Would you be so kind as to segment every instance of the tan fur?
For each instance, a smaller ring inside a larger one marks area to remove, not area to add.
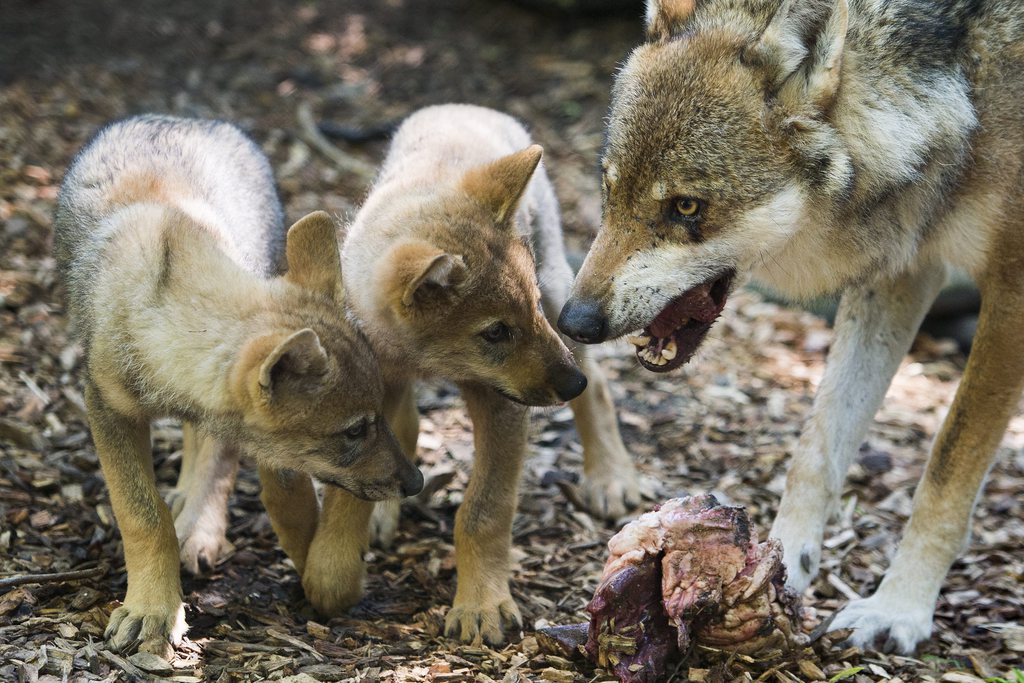
[[[843,294],[828,366],[791,468],[772,534],[783,541],[789,586],[802,591],[817,574],[824,525],[841,492],[846,470],[949,267],[966,269],[980,285],[983,303],[977,336],[957,396],[933,448],[899,551],[876,594],[842,609],[831,626],[854,629],[852,642],[910,652],[930,634],[934,605],[945,574],[967,538],[971,510],[1024,384],[1024,362],[1018,349],[1024,299],[1024,240],[1019,218],[1024,207],[1024,121],[1019,104],[1024,92],[1024,5],[1006,0],[939,0],[924,11],[914,2],[698,0],[688,12],[675,0],[649,0],[649,41],[635,50],[616,78],[604,161],[604,221],[562,316],[581,338],[616,337],[649,324],[669,302],[698,284],[733,270],[794,298]],[[701,219],[684,230],[665,206],[679,196],[703,200]]]
[[[542,146],[532,145],[527,148],[490,163],[471,169],[462,177],[461,188],[467,195],[490,209],[499,224],[505,222],[516,208],[542,157]]]
[[[106,634],[114,648],[128,652],[137,648],[167,656],[184,631],[175,525],[155,486],[149,442],[149,420],[166,414],[187,420],[190,486],[214,486],[193,501],[224,500],[234,474],[235,447],[274,469],[297,469],[372,499],[401,495],[421,487],[422,477],[406,460],[380,415],[384,395],[374,359],[365,341],[339,317],[340,265],[333,225],[326,214],[313,214],[295,224],[289,232],[289,276],[268,281],[256,272],[268,266],[249,261],[267,247],[249,245],[275,220],[273,191],[261,155],[234,129],[224,124],[142,116],[106,128],[78,157],[67,174],[59,196],[55,243],[73,322],[86,350],[85,383],[90,425],[124,543],[129,583],[124,605],[113,612]],[[165,203],[160,188],[191,186],[190,172],[236,164],[240,178],[209,177],[195,195]],[[233,182],[247,182],[244,205],[233,204]],[[254,224],[247,213],[260,203],[267,209]],[[354,424],[367,426],[357,439],[345,434]],[[183,546],[182,557],[191,562],[193,551]],[[210,223],[195,218],[204,214],[218,217]],[[155,198],[137,194],[147,190],[159,191]],[[179,511],[192,509],[187,499]],[[214,513],[223,522],[223,507]]]
[[[414,457],[419,426],[412,384],[418,377],[440,376],[458,383],[474,423],[475,469],[456,522],[457,595],[446,622],[447,633],[466,641],[502,642],[506,630],[518,628],[522,619],[509,591],[509,551],[519,476],[526,451],[526,411],[522,404],[547,405],[571,397],[584,442],[588,497],[602,516],[619,515],[638,500],[635,473],[621,442],[608,389],[597,365],[582,356],[591,386],[577,398],[575,363],[550,322],[565,299],[571,278],[562,250],[557,207],[546,176],[537,171],[541,151],[512,119],[496,112],[470,106],[449,105],[426,109],[410,118],[399,130],[379,180],[346,236],[343,251],[345,281],[353,313],[379,356],[386,387],[386,413],[408,457]],[[379,541],[389,542],[396,529],[398,508],[391,502],[375,509],[339,491],[329,490],[304,563],[303,585],[312,604],[325,614],[337,614],[361,598],[364,570],[362,555],[368,545],[367,522]],[[498,321],[512,329],[512,341],[489,343],[480,335]]]
[[[259,472],[262,486],[261,500],[266,508],[276,512],[271,517],[271,522],[282,548],[291,559],[300,577],[304,572],[307,553],[316,531],[319,506],[313,484],[310,478],[292,470],[278,470],[261,465]]]

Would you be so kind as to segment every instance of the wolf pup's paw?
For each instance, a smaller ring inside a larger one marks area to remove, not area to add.
[[[186,504],[188,496],[187,490],[175,487],[167,492],[164,497],[166,503],[171,511],[172,518],[177,518]]]
[[[478,643],[482,641],[493,646],[500,645],[505,642],[505,633],[510,632],[519,632],[522,627],[522,619],[520,611],[511,596],[507,594],[493,602],[487,601],[477,604],[456,604],[449,611],[445,620],[445,636],[451,638],[455,638],[467,643]]]
[[[870,598],[852,601],[835,616],[829,630],[854,629],[847,642],[863,649],[911,655],[920,643],[928,639],[931,635],[933,610],[930,605],[925,607],[876,593]]]
[[[160,605],[127,603],[113,611],[104,635],[113,650],[128,654],[138,651],[151,653],[167,659],[172,656],[174,648],[180,644],[187,627],[185,620],[184,605],[180,600],[176,604]]]
[[[322,535],[317,535],[311,544],[302,578],[302,584],[306,596],[317,612],[325,616],[337,616],[359,602],[363,594],[365,571],[365,563],[362,550],[357,547],[347,547],[342,539],[323,540]]]
[[[399,525],[400,511],[400,500],[386,500],[377,502],[374,507],[369,524],[370,542],[377,547],[384,549],[389,549],[393,542]]]
[[[585,474],[581,482],[581,496],[591,515],[602,520],[612,522],[618,520],[640,504],[640,484],[636,473],[631,464],[628,469],[605,471],[598,471]]]
[[[184,568],[192,574],[198,576],[208,572],[216,566],[219,558],[231,552],[234,548],[226,537],[226,519],[214,514],[211,509],[194,516],[190,507],[186,506],[175,518],[175,530],[179,543],[181,561]]]

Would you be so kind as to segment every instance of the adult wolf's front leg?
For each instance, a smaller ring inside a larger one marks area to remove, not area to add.
[[[169,510],[157,491],[152,464],[148,421],[123,417],[106,405],[95,386],[89,383],[86,388],[86,401],[91,430],[123,541],[128,578],[128,588],[124,603],[112,613],[105,634],[113,648],[122,652],[147,651],[168,658],[186,630],[180,582],[177,541]]]
[[[933,265],[888,281],[878,281],[844,292],[836,323],[836,336],[813,408],[788,473],[785,490],[770,535],[783,542],[789,586],[800,593],[808,586],[817,573],[825,524],[841,494],[846,472],[863,439],[901,360],[907,352],[925,313],[944,282],[945,267]]]
[[[948,569],[967,541],[971,514],[980,489],[1008,423],[1017,406],[1024,383],[1024,355],[1020,350],[1020,340],[1024,332],[1024,280],[1018,260],[1007,259],[993,268],[980,283],[982,300],[978,329],[960,386],[934,445],[925,472],[914,496],[912,515],[893,563],[873,596],[851,603],[834,619],[833,628],[855,628],[851,641],[862,646],[879,645],[885,649],[908,653],[930,636],[935,602]],[[1020,245],[993,247],[993,253],[1021,253]]]
[[[511,528],[517,504],[518,488],[527,442],[527,412],[525,408],[498,396],[492,389],[462,384],[461,388],[473,423],[475,449],[474,468],[463,502],[457,514],[455,533],[457,576],[457,590],[452,609],[448,613],[445,624],[446,635],[468,642],[482,640],[492,644],[503,643],[505,631],[521,629],[522,618],[509,590]]]

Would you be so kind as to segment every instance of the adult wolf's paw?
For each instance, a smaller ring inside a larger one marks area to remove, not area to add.
[[[509,594],[492,602],[486,601],[481,604],[456,604],[450,609],[445,621],[445,636],[452,638],[457,638],[463,642],[479,643],[481,640],[490,645],[501,645],[505,640],[505,633],[511,631],[518,632],[522,627],[521,612]]]
[[[333,538],[325,540],[324,535],[317,534],[310,547],[302,577],[302,584],[307,598],[316,610],[324,616],[337,616],[359,602],[363,594],[363,584],[365,573],[365,563],[362,549],[357,546],[345,544],[346,539]]]
[[[581,496],[590,514],[599,519],[607,521],[616,521],[640,504],[640,484],[635,470],[630,463],[628,468],[622,468],[618,470],[601,470],[585,474],[581,482]]]
[[[779,516],[769,533],[769,538],[775,538],[782,542],[784,553],[784,562],[787,574],[786,587],[798,594],[802,594],[817,576],[821,557],[821,548],[823,533],[823,525],[815,524],[810,518],[798,519],[791,522],[789,518]]]
[[[132,653],[136,651],[153,653],[166,659],[171,657],[174,647],[178,646],[187,628],[183,604],[179,600],[177,604],[161,605],[139,605],[127,603],[113,611],[104,634],[112,649],[124,653]]]
[[[374,507],[369,524],[370,543],[383,549],[389,549],[393,542],[399,525],[400,511],[400,500],[387,500],[377,502]]]
[[[852,644],[864,649],[898,653],[908,655],[914,652],[918,644],[930,638],[932,627],[933,605],[924,607],[877,594],[869,598],[852,601],[836,615],[830,626],[830,630],[855,629],[848,640]]]

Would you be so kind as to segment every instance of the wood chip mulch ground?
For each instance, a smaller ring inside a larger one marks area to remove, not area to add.
[[[497,0],[276,2],[59,0],[36,3],[14,0],[0,27],[0,681],[504,681],[597,681],[608,675],[548,651],[534,629],[583,620],[612,532],[572,505],[573,485],[582,465],[579,445],[568,409],[537,411],[516,524],[513,591],[528,625],[521,637],[503,649],[461,645],[440,636],[444,616],[454,592],[453,521],[472,463],[470,424],[456,391],[440,382],[421,390],[421,466],[433,492],[405,503],[401,529],[392,551],[372,550],[366,599],[346,617],[323,622],[305,604],[298,578],[277,544],[260,504],[254,468],[244,467],[231,506],[231,551],[207,577],[183,579],[191,631],[173,662],[107,651],[101,631],[126,586],[120,540],[86,425],[78,373],[81,352],[69,337],[50,250],[51,213],[60,178],[75,150],[103,121],[146,110],[234,119],[250,131],[274,161],[290,219],[323,207],[345,218],[360,201],[384,143],[323,142],[309,126],[310,117],[373,133],[427,102],[468,101],[505,109],[527,121],[542,144],[564,208],[568,244],[580,254],[599,221],[596,164],[611,72],[640,36],[638,19],[549,15]],[[648,506],[667,497],[709,490],[747,508],[763,535],[777,506],[786,467],[821,374],[832,335],[824,321],[745,292],[736,296],[699,356],[680,372],[661,378],[641,370],[624,343],[602,348],[626,441],[648,482]],[[703,650],[672,673],[678,681],[968,681],[1019,674],[1024,653],[1024,411],[1017,411],[977,508],[972,543],[949,575],[937,608],[935,636],[912,658],[862,652],[825,637],[805,651],[744,658]],[[950,402],[964,362],[954,343],[921,336],[903,364],[847,482],[839,518],[829,527],[821,573],[806,598],[822,621],[851,597],[871,594],[894,551],[931,440]],[[164,420],[153,429],[156,472],[161,487],[173,486],[181,444],[180,426]]]

